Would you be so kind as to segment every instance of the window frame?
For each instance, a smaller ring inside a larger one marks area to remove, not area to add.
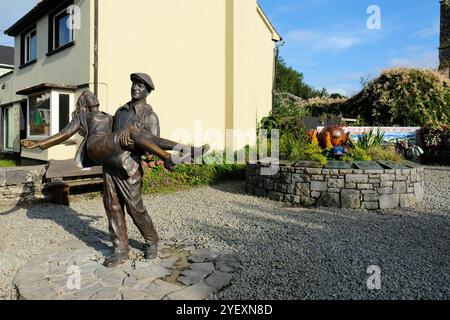
[[[59,99],[59,95],[62,94],[69,95],[69,123],[72,119],[72,114],[74,110],[75,106],[74,98],[75,94],[73,91],[53,89],[42,91],[29,95],[27,98],[27,114],[26,133],[27,139],[32,139],[37,141],[44,140],[56,134],[65,128],[59,128],[60,119],[59,118],[60,112]],[[30,98],[36,96],[40,95],[50,93],[50,114],[49,135],[30,135]]]
[[[21,66],[29,65],[37,60],[38,50],[37,45],[38,47],[38,43],[37,30],[36,26],[33,26],[33,27],[27,30],[21,34],[21,47],[20,58]],[[36,41],[35,46],[35,56],[31,59],[30,45],[32,37],[31,36],[32,33],[34,33],[35,41]],[[26,40],[29,39],[29,41]]]
[[[67,43],[60,45],[56,46],[57,42],[57,38],[59,34],[57,34],[57,19],[61,17],[63,13],[69,16],[69,17],[72,21],[72,23],[74,23],[74,19],[72,17],[72,13],[68,12],[68,8],[74,3],[70,3],[66,5],[65,5],[63,9],[58,11],[50,15],[51,26],[50,30],[49,30],[51,34],[48,38],[52,40],[49,44],[49,52],[52,52],[67,46],[73,42],[74,42],[75,35],[74,28],[70,29],[69,30],[69,40]]]

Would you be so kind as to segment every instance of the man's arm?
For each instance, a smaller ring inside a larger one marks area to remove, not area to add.
[[[144,124],[144,128],[155,136],[159,137],[160,135],[160,125],[158,116],[152,111],[148,118],[146,119],[146,123]]]

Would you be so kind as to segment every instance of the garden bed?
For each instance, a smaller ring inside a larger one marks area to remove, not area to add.
[[[310,161],[300,161],[296,162],[284,162],[280,164],[280,168],[276,174],[268,176],[262,174],[260,169],[269,166],[263,163],[248,165],[246,173],[246,184],[247,192],[257,196],[264,197],[294,205],[333,207],[370,210],[402,208],[410,207],[424,198],[424,168],[413,163],[399,164],[387,161],[374,162],[370,161],[359,161],[352,164],[339,161],[331,161],[324,167]]]

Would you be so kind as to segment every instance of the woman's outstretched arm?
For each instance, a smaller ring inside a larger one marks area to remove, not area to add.
[[[42,141],[22,140],[21,143],[25,148],[32,149],[39,147],[43,150],[45,150],[51,147],[58,145],[67,140],[73,136],[80,131],[81,127],[81,123],[79,117],[75,116],[71,122],[60,132]]]

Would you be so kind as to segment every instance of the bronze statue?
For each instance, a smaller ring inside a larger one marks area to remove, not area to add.
[[[59,133],[42,141],[23,140],[22,145],[27,148],[37,148],[46,149],[61,143],[78,133],[85,137],[76,155],[76,161],[79,166],[85,168],[103,164],[104,172],[104,204],[109,222],[109,229],[113,244],[114,252],[105,262],[105,266],[112,267],[122,263],[128,258],[129,248],[124,209],[125,207],[143,236],[146,243],[145,259],[151,259],[156,258],[158,237],[155,227],[143,203],[142,196],[142,182],[143,170],[141,164],[141,158],[146,152],[158,155],[165,163],[165,167],[170,170],[175,167],[175,163],[179,163],[194,155],[202,155],[210,149],[208,145],[198,148],[194,148],[165,139],[159,138],[159,120],[153,110],[146,102],[146,98],[154,88],[153,82],[147,74],[131,74],[132,85],[131,92],[132,100],[117,111],[115,117],[99,111],[99,103],[96,96],[88,91],[83,92],[77,103],[77,107],[73,115],[73,120]],[[175,162],[172,155],[164,150],[175,150],[187,150],[182,158],[177,158]]]

